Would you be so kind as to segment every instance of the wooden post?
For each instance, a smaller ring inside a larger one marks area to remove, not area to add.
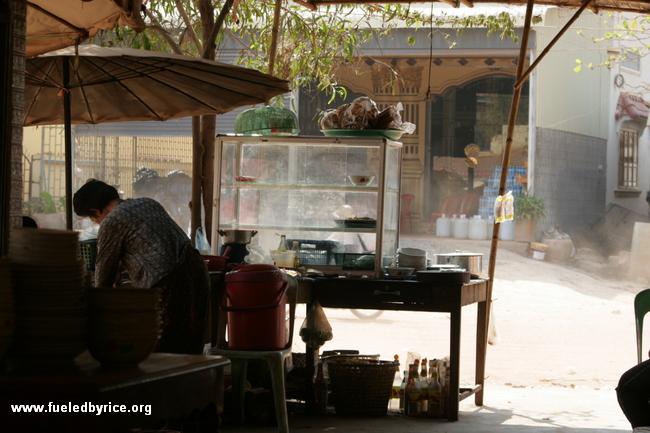
[[[196,230],[202,225],[201,212],[201,203],[202,169],[203,165],[202,162],[203,150],[201,140],[201,123],[200,116],[192,116],[192,191],[191,198],[191,240],[193,245],[195,240]]]
[[[62,59],[63,91],[64,113],[64,127],[65,149],[65,193],[66,215],[66,227],[69,231],[73,228],[72,221],[72,172],[73,156],[71,130],[71,105],[69,85],[69,79],[70,75],[69,66],[69,57],[65,56]]]
[[[13,17],[9,2],[3,0],[0,4],[0,58],[2,62],[0,66],[0,111],[0,256],[6,255],[8,248],[8,242],[10,223],[11,191],[12,141],[12,119],[13,111],[12,102],[13,42],[12,25]]]

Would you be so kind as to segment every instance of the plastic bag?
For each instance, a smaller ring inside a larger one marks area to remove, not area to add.
[[[195,239],[195,247],[199,252],[201,254],[206,255],[210,255],[211,251],[211,248],[206,236],[202,227],[198,227],[196,232]]]
[[[495,221],[498,223],[514,220],[514,198],[512,192],[508,191],[505,195],[496,197],[494,209]]]
[[[333,337],[332,329],[326,317],[323,309],[319,303],[316,303],[312,313],[306,317],[301,326],[300,333],[301,338],[306,345],[312,348],[317,348],[323,345],[327,341],[331,340]]]

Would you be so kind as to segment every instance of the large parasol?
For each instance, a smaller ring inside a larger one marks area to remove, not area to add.
[[[72,227],[71,199],[72,195],[72,163],[71,124],[148,120],[164,120],[206,114],[220,114],[240,106],[262,103],[272,97],[289,91],[288,82],[254,70],[197,58],[131,49],[106,48],[85,44],[77,49],[72,47],[45,54],[28,60],[26,66],[25,114],[24,125],[65,124],[66,174],[66,220],[68,228]]]

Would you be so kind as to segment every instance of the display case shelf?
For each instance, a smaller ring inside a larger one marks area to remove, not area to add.
[[[281,225],[243,225],[239,224],[235,225],[231,224],[221,224],[220,227],[223,230],[231,229],[252,230],[276,230],[294,232],[330,232],[353,233],[376,233],[376,228],[355,228],[339,227],[335,226],[331,227],[317,227]]]
[[[251,182],[237,182],[233,184],[224,184],[223,188],[254,189],[266,189],[289,190],[298,190],[302,189],[307,190],[324,191],[362,192],[375,193],[379,190],[377,186],[349,186],[318,184],[297,184],[293,185],[287,184],[275,184]]]

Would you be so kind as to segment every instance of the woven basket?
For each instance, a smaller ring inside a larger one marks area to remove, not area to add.
[[[397,364],[396,362],[388,361],[357,360],[353,362],[345,361],[328,361],[328,372],[332,391],[334,395],[336,413],[340,415],[356,415],[381,416],[386,414]]]

